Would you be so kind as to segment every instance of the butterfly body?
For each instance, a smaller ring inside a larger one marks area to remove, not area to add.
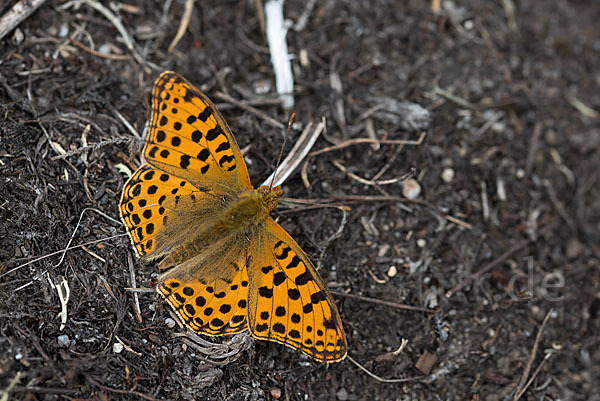
[[[281,187],[271,188],[264,186],[257,189],[246,190],[234,196],[234,200],[224,196],[222,200],[223,208],[214,210],[210,219],[206,218],[200,222],[199,233],[186,242],[173,248],[168,257],[163,260],[159,267],[163,269],[178,265],[197,255],[209,246],[219,243],[221,239],[244,238],[250,239],[254,237],[254,233],[264,222],[271,212],[277,205],[277,198],[283,194]]]
[[[126,226],[136,254],[147,261],[163,257],[158,268],[167,270],[159,278],[157,289],[190,330],[209,335],[233,334],[247,330],[256,338],[274,341],[299,350],[317,360],[327,362],[341,361],[346,355],[347,344],[337,309],[323,281],[307,256],[285,230],[269,217],[283,191],[280,187],[252,188],[242,155],[229,127],[210,100],[182,77],[172,72],[165,72],[157,79],[153,91],[153,103],[147,139],[143,151],[145,162],[131,177],[124,186],[120,204],[121,217]]]

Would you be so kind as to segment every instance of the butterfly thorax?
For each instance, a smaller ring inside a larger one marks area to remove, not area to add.
[[[257,189],[253,189],[242,192],[237,199],[231,202],[224,214],[224,218],[217,222],[213,232],[227,234],[234,231],[244,231],[258,222],[267,218],[269,214],[277,205],[277,200],[283,193],[281,187],[270,188],[266,186],[262,186]]]

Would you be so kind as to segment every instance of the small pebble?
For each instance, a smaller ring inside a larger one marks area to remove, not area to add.
[[[348,393],[346,389],[342,387],[336,394],[337,395],[337,399],[341,401],[347,401],[348,399]]]
[[[390,277],[394,277],[396,276],[398,272],[396,266],[392,265],[393,266],[390,266],[387,272],[387,275]]]
[[[524,178],[525,176],[525,171],[523,169],[519,168],[516,172],[516,177],[520,179]]]
[[[274,387],[273,387],[270,392],[271,396],[276,400],[280,399],[282,393],[280,388]]]
[[[425,247],[426,243],[426,240],[420,238],[419,240],[418,238],[416,242],[418,247],[421,248]]]
[[[122,344],[117,342],[113,344],[113,352],[117,354],[121,353],[123,351],[124,347]]]
[[[497,193],[498,197],[501,201],[506,201],[507,198],[506,193],[504,180],[501,178],[497,178],[496,184],[497,189]]]
[[[382,244],[378,250],[377,255],[378,257],[382,257],[385,256],[391,247],[389,244]]]
[[[61,25],[58,34],[59,37],[64,38],[68,35],[69,31],[69,24],[65,22],[62,24]]]
[[[102,54],[111,54],[112,50],[110,45],[105,43],[105,44],[100,45],[98,49],[98,52]]]
[[[303,68],[307,68],[310,67],[310,60],[308,52],[306,48],[302,48],[299,53],[299,58],[300,64]]]
[[[503,122],[499,121],[492,124],[491,128],[490,126],[492,132],[497,133],[502,133],[506,131],[506,124]]]
[[[451,168],[445,168],[442,172],[441,177],[444,182],[448,183],[452,182],[455,176],[455,171]]]
[[[573,238],[574,239],[569,240],[566,246],[566,254],[567,258],[571,260],[575,259],[584,251],[584,247],[581,242],[580,243],[577,239]]]
[[[425,304],[427,308],[433,309],[437,308],[439,303],[437,295],[435,291],[430,291],[426,293],[425,298]]]
[[[70,340],[68,336],[66,335],[59,335],[57,339],[58,341],[58,345],[64,347],[66,347],[70,345]]]
[[[402,193],[403,191],[403,196],[409,199],[415,199],[418,197],[421,192],[421,188],[419,184],[415,179],[409,178],[403,182],[403,186]]]
[[[168,328],[174,328],[176,324],[176,322],[171,318],[166,318],[165,320],[165,324],[166,324]]]
[[[253,83],[253,89],[254,93],[260,95],[264,95],[270,92],[271,90],[271,84],[270,80],[258,80]]]
[[[474,27],[474,21],[471,19],[467,19],[469,20],[464,21],[463,26],[465,30],[469,31],[473,29]]]
[[[22,43],[24,39],[24,34],[22,30],[18,28],[16,28],[13,35],[13,41],[15,45],[18,45]]]

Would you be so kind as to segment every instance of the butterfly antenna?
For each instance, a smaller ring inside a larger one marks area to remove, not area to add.
[[[292,112],[289,117],[288,122],[286,133],[284,137],[284,139],[277,161],[273,174],[271,182],[268,189],[272,189],[275,179],[278,168],[280,164],[283,153],[287,139],[288,139],[291,129],[293,123],[295,119],[295,114],[296,113]]]

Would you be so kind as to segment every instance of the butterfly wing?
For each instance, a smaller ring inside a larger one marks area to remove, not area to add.
[[[165,273],[160,277],[157,289],[188,327],[194,331],[213,336],[236,333],[247,329],[247,305],[249,284],[247,274],[250,261],[248,250],[240,246],[239,238],[230,237],[218,242],[205,249],[202,253]]]
[[[155,83],[152,95],[153,103],[148,136],[143,152],[144,157],[147,162],[158,169],[180,177],[200,186],[242,189],[251,189],[249,175],[239,148],[229,127],[212,102],[201,92],[178,74],[168,71],[161,74]]]
[[[177,242],[170,240],[167,231],[170,223],[177,221],[178,210],[185,210],[183,206],[194,199],[198,200],[211,196],[210,191],[201,191],[185,180],[145,164],[140,167],[130,178],[124,186],[120,202],[121,217],[126,226],[131,240],[137,255],[141,257],[157,257],[166,253]]]
[[[141,257],[154,258],[165,255],[184,239],[190,239],[216,218],[224,207],[224,203],[229,197],[251,188],[248,172],[238,146],[227,124],[209,99],[181,76],[173,72],[164,72],[156,81],[152,94],[152,113],[143,153],[147,164],[141,166],[125,184],[120,203],[121,218],[125,224],[137,255]],[[189,224],[190,220],[198,224]]]
[[[257,338],[274,341],[299,350],[319,361],[328,362],[340,361],[345,358],[347,351],[346,338],[337,309],[324,282],[307,256],[285,230],[269,217],[256,234],[257,239],[254,244],[252,266],[248,271],[250,284],[249,295],[248,323],[252,335]]]

